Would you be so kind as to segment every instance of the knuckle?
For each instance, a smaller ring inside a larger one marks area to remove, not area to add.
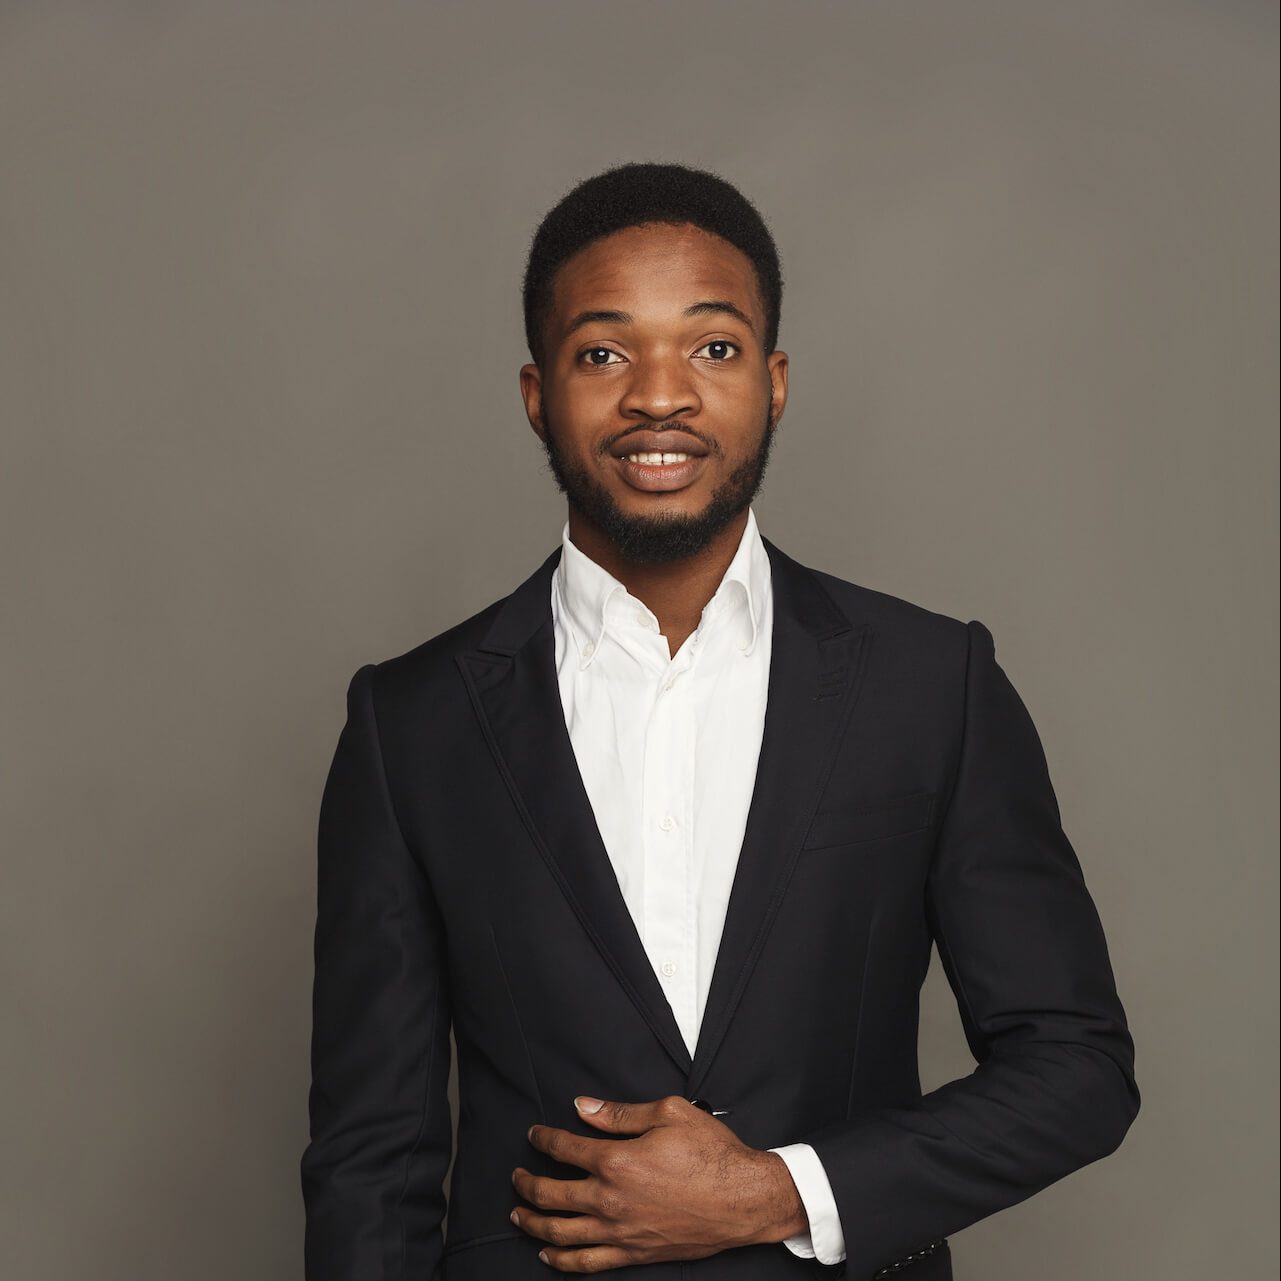
[[[669,1095],[660,1100],[659,1108],[660,1114],[664,1119],[673,1120],[682,1115],[687,1105],[686,1100],[677,1095]]]
[[[611,1220],[618,1220],[624,1217],[627,1203],[622,1195],[612,1190],[607,1189],[602,1191],[598,1194],[596,1210],[600,1217]]]

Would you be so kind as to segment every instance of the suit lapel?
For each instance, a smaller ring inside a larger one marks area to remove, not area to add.
[[[631,918],[599,831],[567,730],[555,668],[555,640],[550,601],[551,579],[561,554],[560,547],[504,602],[480,646],[459,655],[457,660],[498,766],[538,850],[607,965],[682,1072],[688,1072],[691,1060],[677,1023]]]
[[[868,626],[854,626],[837,608],[811,571],[763,538],[770,557],[774,607],[769,684],[761,750],[744,836],[686,1092],[692,1098],[699,1092],[765,944],[826,782],[861,680],[867,646]]]
[[[703,1081],[758,959],[833,762],[842,727],[854,701],[865,648],[866,626],[854,627],[836,607],[809,570],[763,539],[770,558],[774,605],[770,674],[763,738],[746,829],[695,1055],[692,1060],[625,902],[595,820],[566,725],[557,682],[550,597],[551,579],[562,553],[559,547],[500,605],[482,642],[456,660],[495,760],[534,843],[598,951],[688,1082],[687,1094],[694,1095]]]

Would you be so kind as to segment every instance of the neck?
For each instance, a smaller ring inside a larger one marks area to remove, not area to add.
[[[573,509],[568,512],[569,536],[577,548],[623,583],[629,593],[643,602],[655,616],[673,654],[698,625],[703,609],[719,587],[741,541],[748,519],[746,508],[717,533],[701,551],[685,558],[658,564],[636,564],[625,559],[603,533]]]

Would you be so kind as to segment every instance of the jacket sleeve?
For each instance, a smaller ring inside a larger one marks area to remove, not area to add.
[[[1025,706],[995,658],[992,634],[978,621],[970,621],[964,728],[958,766],[927,880],[925,909],[977,1068],[970,1075],[951,1081],[908,1106],[872,1109],[798,1139],[812,1144],[829,1176],[846,1238],[846,1278],[865,1278],[1116,1150],[1139,1109],[1133,1044],[1115,985],[1102,925],[1065,832],[1040,741]]]
[[[443,1185],[451,1157],[452,1131],[447,1089],[450,1058],[450,1014],[442,921],[424,872],[406,844],[393,809],[383,764],[374,701],[375,666],[366,664],[352,677],[347,694],[347,718],[338,740],[320,805],[309,1109],[310,1141],[300,1161],[305,1214],[305,1274],[308,1281],[360,1281],[375,1276],[389,1281],[436,1276],[442,1250],[441,1223],[446,1206]]]

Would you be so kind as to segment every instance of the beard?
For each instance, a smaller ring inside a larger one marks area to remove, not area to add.
[[[694,513],[671,511],[650,515],[626,512],[590,470],[566,456],[558,444],[558,433],[551,410],[544,399],[543,408],[545,433],[542,441],[549,469],[571,508],[600,530],[626,562],[634,564],[661,564],[682,560],[704,551],[718,533],[751,504],[762,485],[775,434],[772,406],[767,410],[765,421],[749,455],[716,487],[703,511]],[[678,420],[661,426],[682,430],[686,425]]]

